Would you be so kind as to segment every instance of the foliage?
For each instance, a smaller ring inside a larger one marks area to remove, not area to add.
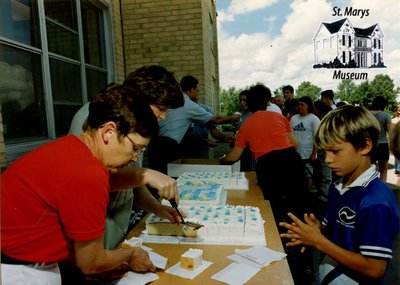
[[[221,114],[227,115],[231,115],[236,112],[239,112],[240,110],[239,96],[240,92],[244,89],[237,89],[234,87],[229,87],[228,89],[224,89],[220,91],[220,95],[221,105],[220,103],[221,109]]]
[[[354,95],[356,91],[357,87],[355,83],[351,80],[343,80],[339,83],[338,88],[338,89],[336,93],[336,98],[338,98],[342,101],[345,101],[349,103],[352,103],[354,99]]]
[[[397,97],[400,96],[400,87],[395,87],[393,79],[386,75],[381,74],[376,76],[372,81],[367,80],[362,82],[358,85],[352,80],[343,80],[339,83],[335,92],[335,99],[339,98],[342,101],[346,101],[352,104],[360,104],[368,107],[376,96],[381,95],[385,97],[388,102],[388,106],[386,110],[390,112],[394,111],[397,104]],[[220,94],[221,102],[221,114],[230,115],[240,110],[239,99],[239,93],[245,88],[239,89],[231,86],[229,89],[221,90]],[[322,89],[308,81],[304,81],[299,85],[295,92],[295,97],[310,96],[313,100],[317,100]],[[273,91],[273,96],[282,95],[282,86]]]
[[[361,83],[357,86],[353,81],[349,80],[343,80],[338,86],[337,97],[343,100],[353,104],[361,104],[368,107],[372,102],[375,97],[379,95],[383,96],[387,99],[388,103],[387,110],[394,110],[396,104],[396,99],[399,94],[400,88],[395,88],[393,80],[387,75],[383,75],[381,74],[376,76],[371,82],[367,80]]]
[[[375,78],[371,81],[370,86],[370,91],[372,95],[373,93],[373,97],[380,95],[385,97],[388,103],[388,109],[393,110],[397,104],[396,102],[397,92],[396,92],[393,80],[387,75],[380,74],[380,75],[375,76]]]
[[[295,92],[295,98],[299,98],[305,96],[310,96],[313,101],[317,100],[321,91],[321,88],[315,85],[308,81],[304,81],[306,82],[302,82],[298,87]]]
[[[283,96],[283,92],[282,90],[284,86],[283,84],[282,86],[274,90],[272,94],[272,97],[279,96]]]

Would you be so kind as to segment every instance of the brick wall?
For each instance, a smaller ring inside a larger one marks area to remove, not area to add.
[[[115,80],[116,82],[121,83],[123,82],[126,76],[125,71],[124,57],[123,44],[123,40],[121,20],[121,2],[118,0],[112,0],[111,3],[112,20],[113,38],[114,58]]]
[[[174,72],[179,81],[183,75],[192,75],[200,80],[199,86],[200,90],[199,101],[205,102],[211,106],[213,101],[219,103],[219,99],[212,100],[212,79],[215,79],[216,91],[219,87],[217,46],[215,44],[212,52],[210,45],[210,28],[214,31],[214,43],[216,43],[216,18],[215,6],[211,0],[121,0],[125,61],[125,66],[127,73],[144,65],[159,64]]]

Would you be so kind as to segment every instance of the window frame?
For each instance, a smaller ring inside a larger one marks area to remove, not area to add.
[[[54,110],[54,102],[51,83],[50,59],[55,59],[74,64],[80,65],[80,77],[82,84],[81,90],[82,98],[82,105],[88,102],[89,97],[87,91],[86,69],[88,68],[93,70],[106,72],[106,78],[107,82],[115,81],[114,58],[114,52],[112,26],[112,9],[110,0],[85,0],[97,8],[102,11],[102,29],[104,34],[102,38],[104,47],[105,64],[104,68],[92,65],[85,62],[81,7],[81,0],[74,0],[76,7],[78,31],[78,37],[80,60],[75,60],[48,51],[48,46],[46,26],[46,18],[43,0],[37,0],[32,3],[38,11],[39,30],[40,36],[41,48],[36,47],[15,41],[11,39],[0,36],[0,43],[17,50],[22,50],[41,56],[42,79],[43,93],[47,126],[48,138],[39,138],[36,140],[28,140],[16,143],[5,143],[6,159],[7,166],[16,159],[26,153],[44,144],[57,138],[56,133]]]

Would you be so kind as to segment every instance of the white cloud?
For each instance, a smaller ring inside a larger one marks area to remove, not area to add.
[[[262,9],[272,5],[278,1],[279,0],[253,0],[249,1],[241,0],[232,0],[227,10],[225,11],[218,11],[218,21],[221,23],[226,21],[230,22],[234,20],[236,15],[247,13],[255,11],[259,9]]]
[[[233,22],[235,19],[234,15],[226,12],[227,11],[218,11],[218,22],[222,23],[223,22]]]
[[[249,1],[241,0],[232,0],[228,10],[231,14],[238,14],[250,12],[270,6],[276,3],[278,1],[276,0],[253,0]]]
[[[324,0],[295,0],[290,4],[291,11],[281,29],[281,33],[273,39],[269,36],[268,31],[261,33],[234,35],[231,31],[225,31],[223,23],[219,22],[218,26],[220,71],[220,82],[222,89],[231,86],[242,87],[250,85],[259,81],[263,82],[273,90],[285,84],[290,84],[297,88],[302,81],[309,81],[325,89],[331,88],[335,90],[340,80],[332,80],[333,70],[321,69],[312,69],[313,61],[313,52],[312,37],[321,22],[333,22],[341,18],[332,16],[333,12],[332,7],[339,4],[330,5]],[[356,9],[369,9],[369,16],[361,19],[357,17],[349,17],[355,27],[365,28],[379,22],[385,35],[384,45],[384,53],[385,63],[389,68],[368,71],[369,79],[372,80],[375,74],[384,73],[395,79],[396,86],[400,85],[399,79],[400,69],[400,40],[397,36],[400,32],[400,21],[398,21],[398,0],[387,0],[383,6],[381,1],[369,0],[355,0],[349,5]],[[245,13],[267,7],[276,1],[236,1],[232,1],[229,11],[230,14]],[[274,23],[274,19],[270,18],[269,22]]]

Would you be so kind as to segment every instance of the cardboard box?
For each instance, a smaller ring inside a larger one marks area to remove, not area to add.
[[[186,158],[182,158],[184,159],[179,159],[172,162],[168,164],[168,175],[172,177],[178,177],[185,172],[240,172],[240,160],[231,165],[224,165],[220,163],[218,159],[206,159]]]

